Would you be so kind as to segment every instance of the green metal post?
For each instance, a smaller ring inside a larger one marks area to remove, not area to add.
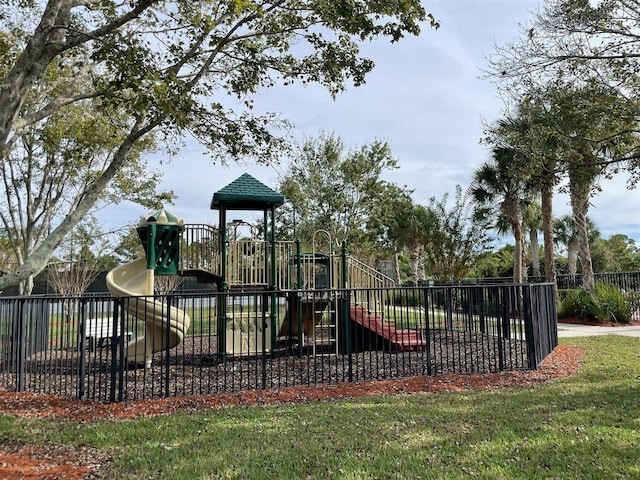
[[[350,292],[348,289],[348,273],[347,269],[348,267],[346,242],[343,241],[341,252],[342,256],[343,284],[344,292],[342,296],[342,321],[343,325],[344,351],[348,357],[348,377],[349,381],[352,381],[352,366],[351,343],[350,334],[351,328],[349,314],[350,316]]]
[[[271,298],[271,347],[272,357],[275,357],[275,349],[277,338],[278,312],[277,309],[276,280],[277,273],[276,256],[276,246],[275,223],[275,206],[271,206],[271,227],[270,231],[271,245],[271,287],[272,291]]]
[[[155,267],[157,259],[156,252],[156,247],[155,243],[156,239],[156,223],[148,223],[147,230],[147,269],[152,271]]]
[[[302,309],[302,305],[301,298],[302,294],[301,290],[302,286],[302,271],[301,248],[301,242],[299,238],[295,240],[296,246],[296,265],[297,269],[296,276],[297,274],[296,283],[298,291],[296,295],[297,323],[299,354],[301,358],[303,354]]]
[[[218,357],[221,362],[226,362],[226,311],[227,294],[228,290],[227,277],[227,246],[226,217],[226,208],[221,205],[219,217],[220,239],[221,263],[221,289],[222,295],[217,297],[218,305],[217,332],[218,338]]]

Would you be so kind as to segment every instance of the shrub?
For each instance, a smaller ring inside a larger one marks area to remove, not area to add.
[[[575,290],[565,290],[564,294],[558,309],[558,318],[568,318],[575,317],[583,319],[595,320],[595,300],[594,296],[581,289]]]
[[[620,323],[628,323],[631,317],[632,312],[631,307],[624,294],[619,288],[613,285],[605,284],[596,284],[595,291],[592,295],[581,289],[577,290],[568,290],[560,304],[558,311],[558,318],[564,318],[577,317],[583,319],[594,320],[603,323],[611,322]]]
[[[599,308],[601,317],[603,322],[629,323],[632,312],[631,307],[624,293],[617,286],[608,284],[596,284],[595,289],[595,295],[598,301]]]

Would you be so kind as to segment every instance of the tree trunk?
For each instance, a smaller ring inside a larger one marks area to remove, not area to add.
[[[584,184],[579,184],[574,186],[574,182],[570,182],[570,187],[572,211],[574,217],[578,239],[580,262],[582,270],[582,284],[583,288],[586,292],[593,293],[595,289],[595,281],[591,257],[589,241],[589,235],[587,221],[587,215],[589,203],[589,186]]]
[[[591,251],[589,247],[589,230],[587,224],[587,213],[589,210],[589,200],[593,176],[590,171],[582,167],[569,168],[569,192],[571,196],[571,209],[576,226],[576,232],[578,235],[578,249],[580,252],[580,264],[582,267],[582,286],[588,293],[593,293],[595,289],[595,281],[593,273],[593,265],[591,262]]]
[[[568,241],[567,246],[568,272],[569,276],[573,276],[577,275],[577,266],[579,247],[579,243],[577,237],[573,237]]]
[[[539,246],[538,231],[535,227],[529,230],[530,248],[531,257],[532,273],[533,277],[539,278],[541,276],[540,263]]]
[[[19,283],[18,290],[20,296],[26,296],[31,295],[32,292],[34,287],[34,276],[29,276],[29,277]]]
[[[394,262],[396,281],[397,285],[400,285],[401,283],[400,269],[399,262],[399,254],[397,250],[396,251],[394,255]]]
[[[502,204],[502,210],[511,225],[515,242],[513,269],[513,277],[514,283],[519,284],[523,282],[524,244],[525,235],[524,234],[522,206],[518,197],[512,194],[506,195]]]
[[[42,15],[40,23],[20,56],[5,78],[5,83],[0,86],[0,158],[4,157],[6,142],[32,85],[45,74],[47,68],[54,58],[65,49],[64,42],[67,28],[61,28],[68,24],[72,2],[60,1],[49,1]]]
[[[521,223],[519,224],[515,224],[512,226],[515,239],[514,260],[514,268],[513,279],[514,283],[518,284],[522,283],[523,279],[523,248],[524,230]]]
[[[411,269],[414,281],[415,281],[417,285],[420,281],[425,279],[424,260],[424,246],[421,244],[415,244],[410,246],[409,253],[411,265]]]

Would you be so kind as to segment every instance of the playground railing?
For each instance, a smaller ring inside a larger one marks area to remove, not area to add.
[[[182,232],[180,249],[179,266],[179,271],[203,271],[217,274],[220,270],[221,259],[220,252],[219,239],[220,233],[218,229],[210,225],[204,224],[188,224]]]
[[[220,393],[251,389],[276,389],[292,386],[400,378],[451,373],[482,373],[536,368],[557,344],[556,316],[552,285],[546,284],[525,285],[494,285],[364,288],[187,294],[156,296],[153,300],[167,306],[166,326],[173,325],[171,316],[180,312],[190,316],[189,327],[177,345],[171,349],[169,328],[154,334],[168,336],[163,348],[153,354],[150,366],[131,364],[127,359],[127,343],[146,332],[143,320],[128,313],[126,303],[145,300],[140,297],[118,299],[110,296],[62,297],[0,297],[0,386],[9,390],[27,391],[108,402]],[[114,331],[98,344],[90,345],[90,319],[103,319]]]

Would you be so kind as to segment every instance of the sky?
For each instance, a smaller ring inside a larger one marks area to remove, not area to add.
[[[255,98],[255,109],[260,112],[276,112],[294,124],[292,134],[295,141],[317,136],[321,131],[332,132],[339,136],[347,147],[358,148],[375,140],[387,141],[400,167],[386,175],[384,179],[413,190],[414,203],[426,205],[431,197],[441,198],[446,192],[454,196],[456,184],[465,189],[470,185],[474,170],[490,158],[488,147],[480,143],[484,123],[499,119],[503,106],[495,86],[481,76],[495,45],[504,45],[518,37],[521,25],[527,23],[541,2],[537,0],[427,0],[422,4],[442,25],[437,31],[425,24],[419,37],[408,37],[395,44],[380,40],[363,45],[362,52],[377,64],[362,87],[350,88],[333,100],[327,91],[319,87],[278,87],[260,92]],[[270,166],[231,163],[225,168],[207,156],[204,148],[191,138],[186,138],[184,147],[170,164],[157,167],[164,173],[163,187],[172,189],[178,196],[176,203],[165,207],[184,219],[185,223],[217,223],[218,213],[209,208],[212,195],[242,174],[249,173],[268,186],[276,188],[280,174],[286,172],[286,163]],[[639,190],[626,190],[626,177],[620,176],[602,183],[602,192],[593,199],[589,214],[604,238],[621,232],[640,243]],[[104,210],[102,219],[111,224],[134,223],[148,211],[137,205],[125,203]],[[558,194],[554,204],[554,216],[571,213],[568,198]],[[230,215],[250,221],[262,215],[258,214]]]

